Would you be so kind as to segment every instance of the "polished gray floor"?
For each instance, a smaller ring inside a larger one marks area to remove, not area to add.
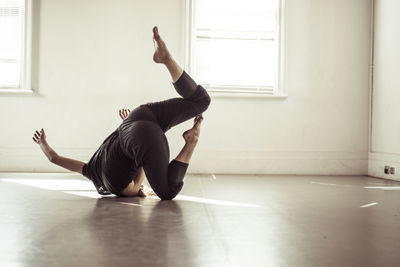
[[[160,201],[156,198],[122,198],[112,197],[100,198],[94,191],[89,181],[74,175],[60,174],[0,174],[0,202],[1,218],[0,265],[9,267],[16,266],[215,266],[383,266],[400,266],[400,183],[361,176],[221,176],[187,176],[183,191],[175,201]]]

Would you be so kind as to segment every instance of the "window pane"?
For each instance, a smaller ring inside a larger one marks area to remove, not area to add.
[[[275,82],[275,77],[276,55],[274,41],[246,40],[208,39],[199,39],[196,41],[195,60],[196,63],[195,68],[196,78],[201,83],[216,85],[274,86]]]
[[[195,8],[196,12],[195,19],[196,29],[202,29],[226,30],[243,31],[275,31],[276,27],[277,0],[207,0],[197,0],[195,3]]]
[[[20,83],[21,68],[23,35],[23,22],[22,9],[24,2],[23,0],[0,0],[0,67],[0,87],[19,87]]]

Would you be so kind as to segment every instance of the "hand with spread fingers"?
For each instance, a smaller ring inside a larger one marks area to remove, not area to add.
[[[40,145],[41,144],[46,142],[46,135],[44,130],[43,127],[40,131],[36,130],[33,137],[32,138],[34,142]]]
[[[131,111],[130,109],[120,109],[119,111],[119,115],[123,121],[124,120],[128,117],[128,116]]]
[[[82,169],[85,164],[84,162],[77,160],[61,156],[57,154],[47,142],[46,137],[46,135],[44,130],[43,127],[40,131],[36,130],[33,137],[32,138],[34,142],[38,144],[43,152],[50,162],[72,171],[82,174]]]

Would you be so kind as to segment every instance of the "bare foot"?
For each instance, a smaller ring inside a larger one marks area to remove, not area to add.
[[[153,60],[157,63],[161,63],[165,64],[168,60],[171,60],[171,56],[168,50],[166,45],[160,36],[158,31],[158,27],[156,25],[153,29],[153,40],[155,48],[155,52],[153,56]]]
[[[192,128],[188,130],[183,133],[183,137],[187,143],[197,143],[198,139],[199,139],[200,131],[201,124],[203,120],[203,117],[201,113],[200,115],[196,116],[194,120],[194,124]]]
[[[155,192],[150,188],[147,186],[143,184],[142,183],[143,188],[140,190],[139,191],[138,196],[143,197],[152,196],[156,196]]]

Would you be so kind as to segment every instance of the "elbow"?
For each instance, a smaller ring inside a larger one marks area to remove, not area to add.
[[[58,161],[59,156],[56,154],[51,154],[48,159],[49,159],[50,162],[56,164]]]

